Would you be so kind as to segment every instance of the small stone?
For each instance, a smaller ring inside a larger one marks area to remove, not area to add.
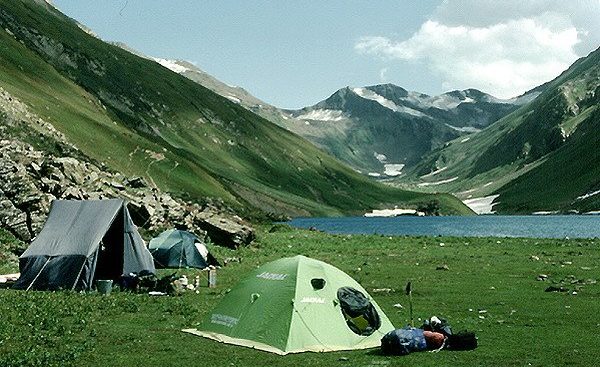
[[[447,271],[450,270],[448,266],[449,265],[444,264],[439,266],[438,267],[437,265],[436,270],[443,270]]]

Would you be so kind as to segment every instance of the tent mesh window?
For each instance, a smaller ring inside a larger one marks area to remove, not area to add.
[[[368,336],[374,333],[381,325],[381,320],[376,310],[371,302],[363,293],[356,289],[351,287],[343,287],[338,289],[337,296],[340,303],[341,311],[346,321],[347,326],[355,333],[362,336]]]

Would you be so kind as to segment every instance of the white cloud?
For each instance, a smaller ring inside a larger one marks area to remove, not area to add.
[[[593,14],[600,15],[600,1],[590,2],[575,2],[580,6],[568,5],[555,1],[536,0],[528,2],[509,0],[505,2],[479,0],[443,1],[429,20],[422,24],[421,28],[406,40],[396,40],[380,36],[369,36],[360,38],[355,45],[355,50],[361,54],[374,55],[387,61],[400,60],[423,63],[433,72],[442,78],[442,84],[449,89],[477,88],[501,98],[513,97],[556,77],[579,57],[577,47],[583,42],[597,42],[596,22],[580,20],[586,18],[582,16],[587,10],[591,19],[600,19]],[[585,50],[584,55],[596,48],[598,44]]]
[[[387,76],[388,68],[386,67],[384,68],[382,68],[379,73],[380,81],[380,82],[384,83],[387,82]]]

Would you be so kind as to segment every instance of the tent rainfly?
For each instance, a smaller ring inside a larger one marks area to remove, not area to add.
[[[187,329],[183,331],[222,342],[254,348],[282,355],[307,351],[320,352],[372,348],[379,347],[381,338],[394,328],[387,317],[359,284],[348,275],[329,264],[302,256],[295,256],[274,261],[264,265],[253,271],[233,288],[201,323],[198,329]],[[364,318],[345,308],[359,298],[367,302],[370,317]]]
[[[130,217],[125,201],[120,199],[82,201],[70,200],[53,200],[49,216],[41,232],[21,256],[19,264],[21,275],[14,288],[18,289],[55,290],[61,289],[76,290],[90,290],[96,279],[117,280],[124,274],[137,273],[142,271],[155,272],[155,268],[150,254]]]
[[[197,236],[189,232],[181,230],[172,229],[163,232],[158,236],[149,241],[149,250],[154,258],[155,264],[158,268],[178,268],[193,267],[203,269],[210,265],[217,266],[219,265],[215,258],[209,253],[207,248]]]

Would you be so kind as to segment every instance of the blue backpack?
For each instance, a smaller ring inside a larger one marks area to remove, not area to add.
[[[393,330],[384,335],[381,341],[381,347],[383,354],[390,355],[406,355],[412,352],[427,350],[427,344],[423,332],[424,330],[416,328],[407,327],[405,328]]]

